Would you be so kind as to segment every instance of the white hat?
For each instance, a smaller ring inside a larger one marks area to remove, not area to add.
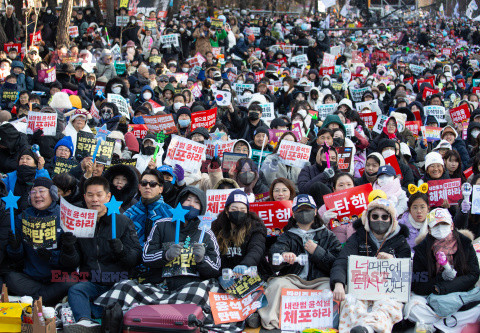
[[[452,218],[450,213],[449,213],[448,209],[441,208],[437,208],[433,210],[427,215],[426,222],[427,222],[429,227],[432,228],[439,223],[447,223],[451,225],[453,224]]]
[[[338,107],[342,106],[340,105],[345,105],[349,107],[351,111],[352,109],[353,111],[353,106],[352,101],[346,98],[344,98],[339,102]]]
[[[428,153],[425,158],[425,169],[427,169],[430,165],[435,164],[440,164],[443,166],[444,166],[444,162],[442,156],[437,152],[433,151],[433,152]]]
[[[437,146],[432,150],[434,151],[438,151],[440,149],[445,149],[452,150],[452,146],[449,142],[445,140],[441,140]]]
[[[53,95],[51,100],[49,104],[49,106],[55,109],[72,109],[72,104],[67,93],[63,92],[58,92]]]
[[[400,144],[400,150],[403,156],[404,155],[410,156],[412,155],[410,149],[406,143],[402,142]]]

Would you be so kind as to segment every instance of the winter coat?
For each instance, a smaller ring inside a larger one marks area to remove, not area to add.
[[[316,163],[302,168],[298,176],[298,187],[299,193],[308,193],[313,183],[320,182],[327,184],[331,189],[332,187],[331,180],[326,173],[320,170],[320,166]]]
[[[294,185],[295,183],[296,190],[298,193],[298,179],[301,169],[299,168],[285,165],[281,159],[279,153],[275,153],[267,156],[262,164],[262,168],[269,187],[275,179],[282,177],[291,180]]]
[[[5,123],[7,124],[0,125],[0,144],[7,148],[0,148],[0,172],[5,173],[15,171],[18,165],[19,154],[23,151],[24,147],[28,145],[27,137],[25,134],[21,133],[10,123]]]
[[[139,181],[136,173],[131,166],[120,164],[110,166],[105,172],[104,177],[109,181],[110,187],[110,191],[115,197],[117,201],[122,201],[121,209],[125,211],[137,202],[135,198],[138,191],[138,187]],[[122,188],[124,189],[118,190],[113,184],[113,179],[119,175],[124,175],[127,179],[127,184]]]
[[[199,52],[201,55],[205,56],[207,52],[212,50],[212,46],[211,45],[210,40],[214,35],[209,31],[208,30],[206,34],[202,28],[197,28],[193,33],[193,38],[195,38],[196,39],[195,44],[195,53]]]
[[[254,137],[254,133],[257,128],[261,126],[269,128],[264,121],[260,119],[259,123],[255,126],[250,123],[247,116],[242,117],[241,118],[237,112],[232,112],[234,113],[230,113],[232,120],[232,124],[234,132],[238,133],[238,137],[235,139],[243,139],[249,142],[253,140]]]
[[[108,65],[107,65],[101,60],[97,62],[96,67],[95,73],[98,78],[102,76],[104,76],[109,80],[117,76],[117,74],[113,63]]]

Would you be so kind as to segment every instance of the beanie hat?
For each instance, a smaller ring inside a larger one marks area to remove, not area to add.
[[[195,130],[188,134],[187,138],[191,139],[192,138],[194,134],[198,134],[202,135],[205,139],[206,140],[208,140],[210,137],[210,135],[207,129],[203,127],[197,127]]]
[[[178,111],[176,112],[177,118],[178,119],[180,115],[185,114],[189,116],[190,118],[191,116],[191,112],[189,108],[185,106],[181,106],[183,107],[180,107]]]
[[[392,222],[390,227],[386,233],[385,236],[389,235],[397,228],[398,224],[396,210],[394,205],[390,200],[379,198],[374,200],[367,206],[367,210],[362,214],[362,223],[366,231],[370,231],[368,220],[371,211],[377,208],[382,209],[389,213]]]
[[[63,92],[58,92],[53,95],[49,104],[49,106],[55,109],[72,109],[72,104],[67,93]]]
[[[248,197],[243,190],[237,189],[236,189],[230,193],[225,203],[225,208],[229,206],[231,204],[237,202],[239,202],[245,204],[249,209],[249,204]]]
[[[34,180],[33,187],[43,186],[44,187],[48,189],[49,189],[54,185],[53,181],[49,178],[43,177],[39,177]]]
[[[371,157],[373,157],[377,159],[378,159],[379,165],[380,167],[385,165],[385,161],[383,156],[379,153],[377,152],[373,152],[375,153],[372,153],[367,156],[367,160]]]
[[[429,166],[437,163],[442,165],[443,166],[444,166],[444,162],[442,156],[437,152],[429,152],[425,157],[425,169],[428,169]]]
[[[63,146],[67,147],[70,151],[70,158],[73,158],[74,150],[73,142],[71,136],[66,136],[57,142],[57,143],[54,148],[54,151],[56,151],[58,147]]]
[[[70,95],[69,97],[70,103],[71,101],[72,107],[73,107],[77,109],[81,109],[82,107],[82,102],[79,96],[75,95]]]
[[[139,143],[137,139],[133,133],[131,132],[127,132],[124,136],[126,145],[128,149],[129,150],[133,152],[139,152]]]
[[[264,126],[261,126],[257,128],[254,132],[254,136],[260,133],[264,133],[266,136],[268,140],[269,138],[269,133],[268,128]]]
[[[38,166],[38,156],[32,151],[32,147],[30,146],[26,146],[21,152],[19,155],[17,163],[19,162],[22,156],[27,155],[33,158],[35,162],[36,166]]]
[[[402,113],[397,112],[393,112],[389,115],[392,117],[396,120],[397,124],[397,126],[400,125],[400,127],[402,130],[402,132],[405,128],[405,123],[407,119],[407,115]]]

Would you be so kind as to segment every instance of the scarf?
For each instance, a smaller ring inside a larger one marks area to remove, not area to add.
[[[369,175],[365,170],[365,176],[366,180],[370,183],[374,183],[376,181],[377,177],[377,173],[373,173],[373,175]]]
[[[432,245],[432,249],[434,257],[440,251],[446,255],[448,263],[453,267],[453,254],[457,253],[457,248],[458,244],[456,239],[452,231],[446,238],[438,240],[437,238]],[[436,263],[436,270],[438,274],[443,268],[437,261]]]
[[[417,245],[425,238],[428,233],[428,224],[424,222],[422,223],[416,222],[410,213],[406,213],[408,214],[408,221],[412,227],[413,227],[419,231],[418,235],[415,239],[415,244]]]

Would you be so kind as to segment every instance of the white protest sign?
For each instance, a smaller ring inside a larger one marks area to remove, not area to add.
[[[75,38],[79,36],[79,31],[78,26],[72,26],[68,27],[68,33],[70,37]]]
[[[434,116],[438,119],[441,120],[445,120],[445,107],[441,106],[433,105],[429,105],[424,107],[424,111],[427,116]]]
[[[282,141],[278,150],[279,157],[284,161],[284,164],[295,167],[302,168],[309,162],[312,147],[297,142],[282,140]]]
[[[335,55],[327,53],[324,53],[322,67],[330,67],[335,66]]]
[[[172,135],[170,143],[168,147],[167,155],[165,159],[164,163],[173,167],[178,164],[186,171],[184,172],[196,173],[199,171],[203,160],[205,160],[205,154],[206,146],[188,139],[181,137],[177,135]]]
[[[360,102],[364,93],[368,91],[371,91],[371,87],[362,87],[364,88],[360,88],[354,89],[356,88],[350,88],[350,93],[353,101],[356,102]]]
[[[252,34],[256,37],[260,36],[261,32],[261,31],[260,27],[250,27],[250,30]]]
[[[174,47],[179,47],[179,43],[178,34],[170,34],[168,35],[164,35],[160,36],[160,43],[163,45],[167,45],[169,44]]]
[[[376,122],[372,130],[374,132],[381,134],[383,129],[384,123],[388,120],[388,116],[384,115],[380,115],[382,116],[378,117]]]
[[[255,90],[255,85],[253,84],[241,84],[235,83],[234,86],[235,91],[237,95],[242,95],[245,90],[249,90],[253,93]]]
[[[474,214],[479,215],[480,213],[480,185],[474,185],[472,191],[472,204],[471,213]]]
[[[227,141],[221,140],[205,140],[204,143],[206,147],[206,158],[209,159],[213,159],[213,158],[215,154],[215,148],[217,148],[217,152],[218,158],[222,158],[224,152],[229,152],[233,151],[233,147],[237,141],[238,140],[231,140]]]
[[[342,46],[340,45],[336,46],[332,46],[330,49],[330,54],[334,56],[335,58],[338,54],[339,56],[342,52]],[[328,66],[326,67],[329,67],[334,66],[332,65]]]
[[[38,129],[42,129],[45,136],[56,136],[57,120],[57,113],[47,113],[30,111],[28,112],[27,129],[27,134],[32,134]]]
[[[108,93],[107,98],[108,102],[114,103],[117,107],[121,115],[124,116],[128,119],[130,119],[130,114],[129,110],[128,103],[124,97],[118,94]]]
[[[329,115],[334,113],[336,110],[338,106],[338,103],[334,103],[330,104],[323,104],[318,106],[317,109],[319,118],[323,120],[324,119]]]
[[[336,2],[336,0],[322,0],[323,4],[324,4],[325,8],[329,8],[330,7],[335,6]]]
[[[238,101],[239,105],[244,106],[246,107],[252,98],[254,96],[250,94],[247,95],[237,95],[237,103]]]
[[[274,107],[274,103],[268,103],[264,104],[261,104],[260,107],[262,107],[262,119],[265,120],[272,120],[275,118]]]
[[[349,124],[344,124],[346,131],[346,137],[351,138],[354,134],[354,124],[352,123],[347,123]]]
[[[422,74],[425,69],[425,67],[417,65],[411,64],[409,64],[409,67],[413,74],[417,76]]]
[[[366,107],[370,107],[370,109],[378,114],[381,114],[382,112],[380,108],[378,103],[378,99],[374,99],[374,100],[362,102],[359,102],[355,103],[356,110],[359,112],[363,112],[361,111]]]
[[[308,62],[308,58],[306,54],[303,54],[295,56],[290,59],[290,63],[296,63],[298,67],[299,66],[306,66]]]
[[[61,228],[62,228],[64,232],[72,232],[73,235],[79,238],[93,238],[95,233],[95,229],[97,220],[97,210],[91,210],[77,207],[69,203],[63,198],[61,198],[60,211]]]
[[[411,265],[411,258],[405,258],[379,259],[372,257],[352,255],[348,257],[348,292],[360,300],[372,300],[393,299],[402,302],[408,302],[409,298],[412,278]]]
[[[119,27],[124,27],[128,24],[129,20],[129,16],[116,16],[116,25]]]
[[[217,215],[224,210],[225,206],[224,206],[227,199],[230,193],[236,189],[220,189],[215,190],[207,189],[206,193],[207,201],[207,207],[206,211],[213,213],[211,214]]]
[[[219,106],[229,106],[231,103],[231,96],[232,98],[231,92],[222,90],[218,90],[215,92],[216,104]]]

